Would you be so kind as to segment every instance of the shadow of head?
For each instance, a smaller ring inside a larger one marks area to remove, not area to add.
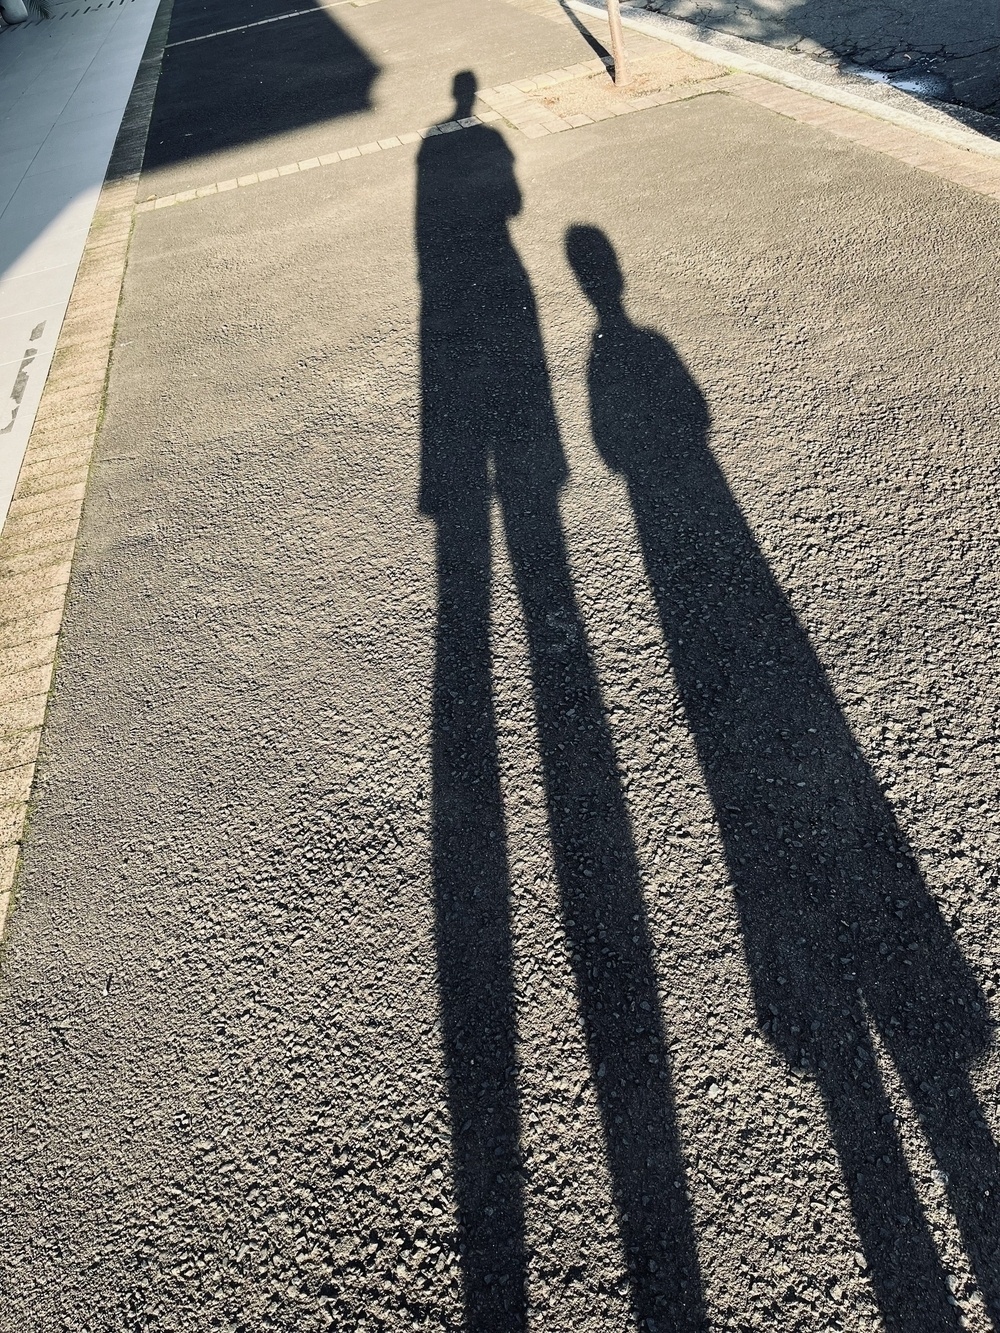
[[[460,303],[471,301],[495,314],[504,301],[495,284],[511,277],[515,259],[506,230],[507,220],[521,211],[523,201],[515,174],[515,158],[503,135],[490,125],[474,124],[461,133],[436,133],[425,137],[418,154],[417,237],[425,295],[429,283],[451,288],[453,300]],[[463,122],[472,117],[479,81],[471,70],[460,70],[454,77],[450,88],[455,103],[449,119]],[[493,290],[496,310],[489,306],[485,296],[487,289]]]
[[[614,248],[605,234],[597,228],[586,225],[575,225],[568,230],[566,237],[566,255],[582,290],[595,307],[602,321],[620,310],[624,289],[624,277]]]
[[[565,239],[566,256],[581,289],[596,311],[599,323],[593,335],[587,375],[593,438],[601,458],[613,470],[625,473],[646,501],[674,496],[688,484],[698,487],[710,422],[708,404],[674,345],[654,328],[633,324],[623,306],[625,279],[615,248],[603,231],[590,225],[576,224],[568,229]]]

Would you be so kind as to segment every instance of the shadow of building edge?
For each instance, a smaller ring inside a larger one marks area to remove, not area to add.
[[[566,472],[531,285],[509,236],[508,222],[522,207],[510,149],[497,131],[481,125],[462,135],[425,139],[418,158],[416,240],[421,291],[421,511],[433,517],[437,531],[438,615],[433,700],[432,850],[439,979],[449,1093],[467,1328],[513,1330],[525,1326],[527,1278],[516,1061],[509,866],[490,678],[490,508],[496,497],[528,636],[531,680],[551,842],[628,1272],[634,1312],[642,1328],[705,1329],[706,1322],[648,925],[628,815],[593,662],[573,589],[557,500]],[[470,115],[476,80],[468,72],[455,78],[456,120]]]
[[[872,1045],[874,1027],[922,1120],[931,1149],[947,1175],[950,1201],[994,1327],[1000,1326],[1000,1277],[997,1258],[1000,1163],[965,1069],[993,1043],[985,1001],[923,881],[903,834],[864,760],[818,659],[766,562],[708,446],[710,416],[702,395],[673,348],[657,332],[632,325],[622,305],[624,280],[611,242],[596,228],[577,226],[567,231],[567,257],[598,318],[587,371],[594,442],[607,465],[625,478],[671,664],[716,814],[733,883],[760,1026],[790,1064],[809,1071],[822,1093],[879,1307],[892,1333],[959,1328],[959,1313],[913,1185]]]
[[[382,69],[317,0],[290,5],[287,0],[258,0],[251,12],[230,0],[195,5],[183,0],[174,0],[146,141],[143,170],[162,168],[368,110],[371,106],[371,89]],[[308,8],[311,3],[316,11],[258,26],[240,27]]]

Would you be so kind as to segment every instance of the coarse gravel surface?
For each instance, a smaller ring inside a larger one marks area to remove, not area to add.
[[[5,1111],[0,1153],[1,1333],[376,1330],[886,1330],[897,1333],[1000,1328],[997,1006],[996,549],[997,207],[991,201],[718,92],[538,140],[487,125],[138,217],[19,890],[3,952],[0,1039]],[[482,58],[532,73],[580,58],[578,33],[503,5],[503,32]],[[380,69],[393,61],[365,38],[401,0],[384,0],[336,18]],[[471,22],[445,82],[406,94],[452,116],[450,74],[478,64]]]

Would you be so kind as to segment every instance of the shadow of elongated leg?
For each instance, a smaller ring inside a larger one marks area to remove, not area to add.
[[[484,500],[438,522],[439,612],[434,690],[433,795],[433,862],[439,983],[453,1133],[453,1160],[468,1330],[509,1333],[523,1328],[525,1318],[523,1216],[515,1071],[515,1024],[509,903],[509,879],[489,667],[489,521]]]
[[[635,1311],[640,1327],[705,1328],[706,1322],[674,1107],[668,1055],[660,1013],[652,946],[629,819],[595,672],[574,593],[555,496],[524,493],[502,495],[507,539],[526,621],[549,818],[565,924],[572,948],[577,991],[600,1108]]]
[[[993,1329],[1000,1328],[1000,1165],[997,1148],[965,1071],[953,1064],[934,1064],[930,1061],[913,1062],[908,1066],[893,1052],[907,1084],[911,1101],[923,1118],[923,1127],[938,1165],[946,1177],[946,1188],[968,1255],[972,1271],[988,1310]]]
[[[716,813],[734,886],[758,1015],[771,1043],[795,1066],[807,1033],[818,1026],[853,1044],[826,1043],[814,1064],[871,1282],[886,1329],[894,1333],[935,1333],[959,1327],[958,1312],[950,1303],[947,1277],[906,1162],[867,1032],[869,1021],[886,1033],[876,969],[886,969],[878,950],[896,947],[892,904],[900,896],[927,898],[926,889],[908,870],[895,870],[899,833],[858,752],[811,647],[760,556],[707,448],[698,467],[681,455],[675,473],[681,505],[663,488],[650,496],[639,475],[630,484],[632,503],[679,689]],[[893,973],[899,985],[892,1008],[921,1004],[924,1039],[932,1044],[931,1005],[911,980]],[[974,994],[965,965],[942,945],[937,950],[940,978],[952,977],[963,994]],[[859,981],[869,1015],[844,1019],[858,1008]],[[729,562],[715,554],[723,534],[734,557]]]
[[[875,1054],[870,1045],[851,1049],[858,1058],[852,1063],[838,1050],[827,1049],[819,1062],[823,1067],[819,1081],[843,1175],[876,1299],[888,1333],[912,1333],[916,1330],[947,1330],[959,1328],[959,1311],[948,1303],[943,1268],[919,1201],[896,1127],[894,1113],[875,1063]]]

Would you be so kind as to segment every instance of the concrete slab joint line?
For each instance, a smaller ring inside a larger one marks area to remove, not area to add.
[[[157,80],[145,74],[160,65],[173,2],[164,0],[155,16],[119,130],[86,241],[0,539],[0,939],[15,888],[20,846],[25,830],[45,714],[56,665],[58,640],[85,493],[87,473],[99,422],[131,232],[139,174]]]

